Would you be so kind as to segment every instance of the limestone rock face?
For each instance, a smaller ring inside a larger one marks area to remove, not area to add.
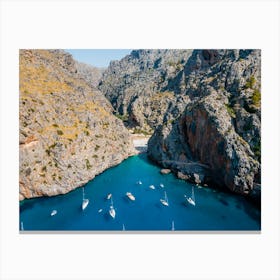
[[[247,194],[253,192],[255,183],[260,183],[261,152],[260,148],[261,142],[260,132],[261,126],[261,95],[260,91],[261,75],[261,55],[260,50],[194,50],[184,66],[185,81],[176,84],[189,99],[179,104],[185,108],[178,118],[170,122],[164,122],[157,127],[148,144],[148,153],[151,158],[166,168],[170,168],[177,173],[178,177],[198,183],[214,183],[238,193]]]
[[[19,136],[20,141],[19,170],[20,199],[64,194],[84,184],[106,169],[117,164],[135,152],[129,133],[121,121],[112,114],[113,108],[106,98],[83,76],[82,71],[77,69],[77,65],[70,54],[57,50],[20,50],[20,93],[19,116],[20,127]]]
[[[103,74],[99,84],[99,88],[110,101],[117,113],[125,122],[129,128],[133,128],[138,132],[152,133],[155,128],[164,121],[169,121],[179,116],[184,107],[176,105],[189,98],[185,95],[181,95],[181,88],[176,86],[184,78],[183,67],[192,52],[191,50],[133,50],[131,54],[119,61],[113,61]]]

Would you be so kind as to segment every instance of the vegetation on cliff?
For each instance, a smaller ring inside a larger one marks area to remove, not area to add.
[[[66,193],[79,186],[84,184],[109,167],[117,164],[132,154],[134,150],[129,132],[125,128],[122,122],[112,114],[113,109],[102,93],[95,89],[88,77],[84,77],[81,64],[77,70],[77,64],[68,53],[58,50],[20,50],[19,73],[20,77],[19,86],[20,94],[19,115],[20,129],[19,133],[20,147],[20,166],[19,170],[20,180],[20,199],[49,195],[54,195]]]

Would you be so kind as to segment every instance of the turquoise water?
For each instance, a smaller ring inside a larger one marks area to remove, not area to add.
[[[193,206],[186,202],[184,195],[191,196],[193,185],[178,179],[173,174],[163,175],[159,173],[160,169],[148,160],[146,154],[131,157],[119,165],[104,172],[84,186],[85,196],[90,201],[86,209],[82,211],[82,187],[67,194],[59,196],[26,200],[20,203],[20,226],[23,222],[24,230],[84,230],[121,231],[124,225],[126,231],[170,231],[174,220],[175,231],[202,230],[260,230],[260,211],[256,209],[244,197],[222,192],[209,188],[194,186],[196,206]],[[110,200],[106,199],[108,193],[112,193],[113,203],[117,214],[114,220],[109,214]],[[159,201],[164,197],[164,191],[166,191],[169,204],[168,208]],[[131,192],[137,200],[132,201],[126,196],[126,192]],[[57,214],[53,216],[50,215],[53,209],[57,210]],[[154,185],[156,189],[150,189],[149,185]],[[160,188],[160,184],[164,184],[164,188]],[[136,183],[140,180],[142,185]]]

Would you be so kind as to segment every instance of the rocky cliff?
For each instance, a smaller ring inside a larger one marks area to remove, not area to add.
[[[260,183],[261,177],[260,173],[261,161],[261,103],[261,54],[260,50],[194,50],[181,71],[168,84],[173,84],[174,94],[185,95],[190,99],[184,99],[184,110],[179,117],[170,121],[165,121],[157,127],[148,144],[148,153],[151,158],[165,167],[169,167],[181,178],[198,183],[212,183],[242,194],[250,194],[253,190],[255,185]]]
[[[130,134],[119,119],[112,115],[113,110],[111,105],[98,90],[94,89],[94,85],[89,78],[88,69],[84,69],[73,60],[71,55],[59,50],[21,50],[19,55],[20,79],[19,128],[20,154],[19,169],[20,199],[42,196],[49,196],[66,193],[84,184],[101,172],[110,167],[119,163],[135,152],[130,138]]]
[[[111,102],[117,114],[125,123],[129,127],[137,131],[154,133],[149,142],[148,153],[152,159],[165,167],[169,167],[182,178],[197,182],[213,183],[242,194],[249,194],[253,189],[255,184],[260,183],[261,177],[260,167],[261,162],[261,50],[135,50],[129,55],[119,61],[112,62],[109,67],[104,73],[99,84],[99,88]]]

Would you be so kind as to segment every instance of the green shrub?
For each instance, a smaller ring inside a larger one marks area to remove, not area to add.
[[[252,101],[255,106],[260,106],[261,96],[261,94],[259,90],[257,88],[256,91],[255,89],[252,97]]]
[[[92,167],[92,166],[89,161],[90,160],[86,159],[86,164],[87,170],[91,169]]]
[[[236,117],[234,109],[229,105],[231,104],[225,104],[227,111],[232,118],[235,118]]]
[[[115,114],[116,117],[125,122],[128,121],[128,116],[129,118],[128,114],[126,114],[122,115],[117,113],[118,114]]]
[[[259,140],[258,143],[256,143],[253,147],[253,151],[256,156],[260,159],[261,155],[261,144]]]
[[[61,130],[57,130],[57,134],[59,135],[63,135],[63,131]]]
[[[254,76],[251,76],[247,81],[245,85],[245,89],[250,89],[248,88],[252,89],[254,86],[256,82],[256,80]]]

